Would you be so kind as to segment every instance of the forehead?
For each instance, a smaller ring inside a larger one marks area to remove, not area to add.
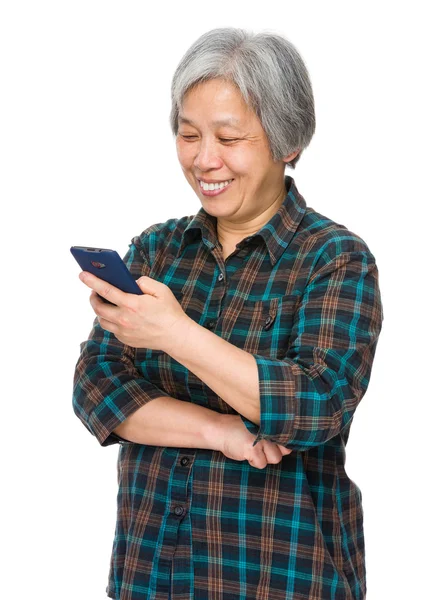
[[[238,128],[242,124],[239,118],[233,117],[228,117],[226,118],[215,119],[210,123],[214,126],[229,126]],[[195,121],[187,118],[180,113],[178,119],[180,124],[196,125]]]
[[[206,82],[203,82],[188,90],[183,99],[178,116],[178,120],[180,124],[195,125],[201,122],[206,122],[214,127],[225,126],[236,128],[247,126],[247,122],[251,117],[251,111],[247,105],[238,89],[231,83],[226,81],[214,79]]]

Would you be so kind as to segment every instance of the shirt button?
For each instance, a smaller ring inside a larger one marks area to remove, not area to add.
[[[218,277],[218,280],[221,281],[222,281],[224,277],[222,273],[220,273]]]
[[[185,511],[184,507],[179,505],[175,507],[174,512],[177,516],[179,516],[183,515]]]
[[[266,319],[264,328],[265,330],[269,328],[269,327],[273,321],[272,317],[269,315]]]
[[[211,330],[215,328],[216,326],[217,321],[215,320],[210,320],[212,321],[207,322],[206,327]]]
[[[189,458],[187,457],[183,457],[180,462],[181,466],[186,466],[189,462]]]

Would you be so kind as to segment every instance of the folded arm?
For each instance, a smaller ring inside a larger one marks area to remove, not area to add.
[[[266,439],[298,451],[303,451],[324,443],[338,434],[351,422],[355,409],[368,387],[375,350],[383,319],[383,313],[378,283],[378,271],[371,252],[357,251],[343,253],[329,261],[316,271],[306,288],[296,313],[287,353],[281,360],[254,354],[258,371],[260,402],[260,422],[259,426],[242,416],[243,421],[251,433],[257,434],[254,445],[262,439]]]
[[[74,373],[73,394],[73,408],[75,413],[83,423],[96,438],[103,447],[120,441],[112,432],[128,417],[135,411],[153,399],[166,396],[166,393],[148,381],[141,378],[134,366],[134,349],[124,345],[112,334],[102,329],[96,318],[88,340],[79,345],[81,349]]]

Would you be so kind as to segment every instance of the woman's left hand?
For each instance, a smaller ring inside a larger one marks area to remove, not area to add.
[[[78,276],[87,286],[93,290],[90,297],[90,302],[102,328],[113,333],[118,340],[123,343],[135,348],[146,348],[168,352],[173,345],[182,339],[191,319],[186,315],[178,301],[168,286],[144,275],[135,281],[143,292],[143,295],[130,294],[122,291],[90,273],[84,271]],[[99,298],[98,294],[115,305],[108,304]]]

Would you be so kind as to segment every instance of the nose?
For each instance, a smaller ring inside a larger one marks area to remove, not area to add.
[[[219,169],[223,164],[219,154],[219,149],[213,139],[209,139],[203,138],[198,145],[198,151],[194,161],[194,167],[201,171],[207,171],[211,169]]]

